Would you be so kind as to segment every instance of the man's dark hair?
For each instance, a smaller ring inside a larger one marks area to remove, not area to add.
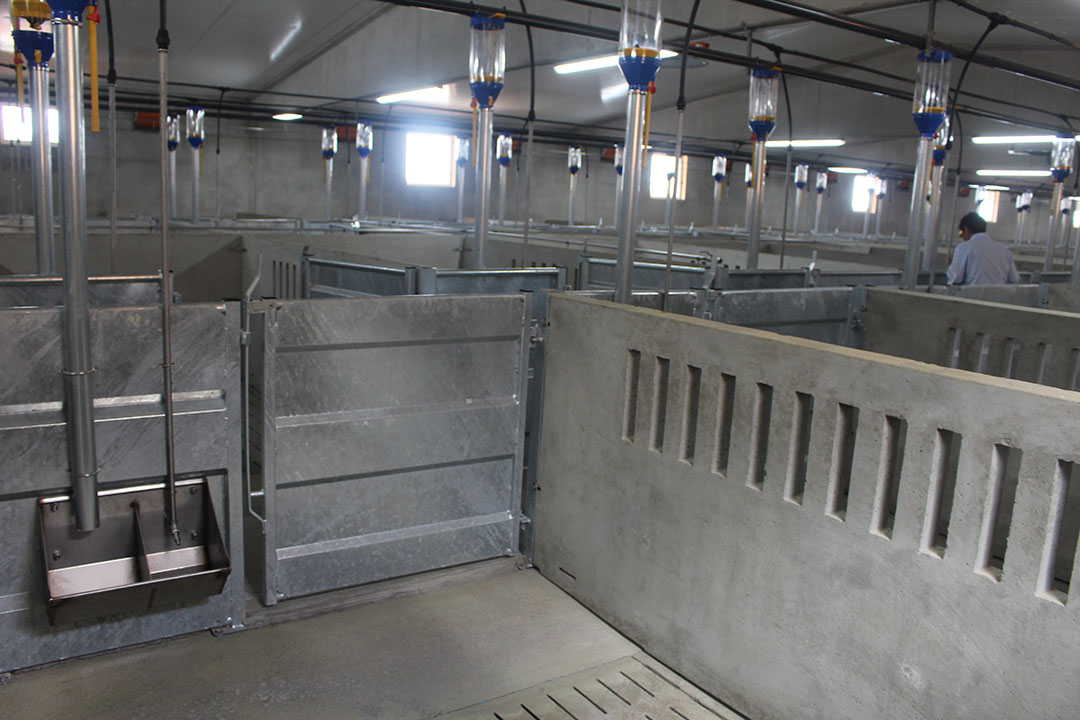
[[[969,230],[973,233],[982,233],[987,231],[987,223],[977,212],[971,212],[966,215],[959,221],[959,230]]]

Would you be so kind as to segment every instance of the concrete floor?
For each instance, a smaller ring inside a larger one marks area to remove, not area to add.
[[[277,622],[269,615],[256,620],[275,624],[219,637],[205,633],[16,673],[0,689],[0,716],[19,719],[52,717],[181,719],[232,718],[286,719],[307,718],[430,718],[464,710],[469,717],[500,717],[484,708],[487,701],[522,692],[589,671],[638,673],[642,684],[674,685],[655,680],[663,666],[651,670],[641,663],[648,656],[533,570],[519,571],[504,563],[492,573],[460,574],[458,581],[414,590],[401,586],[386,599],[288,622]],[[645,717],[644,710],[621,706],[596,716]],[[700,717],[702,701],[691,701],[696,712],[684,716]],[[654,708],[651,718],[679,718],[679,714],[659,715]],[[288,602],[275,609],[280,620]]]

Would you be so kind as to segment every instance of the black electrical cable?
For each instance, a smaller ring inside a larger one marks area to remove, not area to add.
[[[535,89],[536,85],[535,78],[535,60],[532,30],[531,26],[525,25],[529,52],[530,76],[530,100],[529,111],[527,117],[527,122],[531,122],[535,120]],[[528,13],[524,0],[519,0],[523,15]]]
[[[969,56],[965,62],[953,93],[950,114],[956,121],[957,130],[961,140],[957,156],[956,173],[956,181],[959,185],[964,148],[962,140],[962,126],[956,104],[960,90],[972,61],[971,57],[975,55],[990,33],[1001,24],[996,18],[991,18],[987,27],[974,46]],[[950,138],[947,146],[952,146]]]
[[[224,97],[227,91],[227,88],[221,88],[218,104],[216,123],[216,148],[215,155],[221,155],[221,123]]]
[[[169,49],[170,39],[167,29],[167,10],[166,8],[167,0],[159,0],[159,17],[160,23],[156,39],[158,49],[167,51]]]
[[[113,21],[111,9],[111,0],[104,0],[108,48],[108,63],[107,82],[111,85],[115,85],[117,81],[117,75],[115,67],[115,53],[114,42]]]
[[[691,36],[699,7],[700,0],[694,0],[689,20],[686,27],[686,31],[683,44],[683,52],[681,58],[681,62],[679,88],[679,94],[676,105],[678,111],[683,112],[686,106],[685,86],[688,56]]]

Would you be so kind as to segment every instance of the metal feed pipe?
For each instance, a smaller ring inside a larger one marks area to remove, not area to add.
[[[60,189],[61,235],[64,245],[63,373],[64,377],[69,466],[76,530],[88,533],[99,526],[97,454],[93,410],[93,369],[91,361],[88,284],[85,172],[85,147],[81,61],[78,33],[85,7],[85,0],[50,0],[53,16],[53,37],[56,47],[57,97],[60,132]]]

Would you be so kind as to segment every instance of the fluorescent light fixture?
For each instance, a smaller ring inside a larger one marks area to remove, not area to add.
[[[1052,143],[1059,136],[1049,135],[1018,135],[1014,136],[976,136],[971,138],[972,144],[1029,144]]]
[[[568,74],[618,66],[618,54],[613,54],[560,64],[555,65],[553,69],[558,74]],[[675,57],[678,53],[668,50],[660,50],[660,59]]]
[[[982,188],[989,191],[1009,191],[1012,189],[1006,186],[996,185],[985,185],[969,184],[969,187],[975,189]]]
[[[385,95],[376,98],[376,102],[383,104],[388,104],[400,102],[435,103],[444,103],[449,100],[450,92],[449,86],[444,85],[424,88]]]
[[[976,171],[976,175],[981,176],[1004,177],[1049,177],[1052,173],[1048,170],[1031,170],[1009,169],[980,169]]]
[[[299,113],[291,112],[286,112],[282,113],[279,113],[272,116],[272,119],[283,121],[292,121],[302,119],[303,115]]]
[[[845,174],[862,175],[868,172],[866,169],[851,167],[836,166],[834,167],[828,167],[829,171],[834,173]]]
[[[836,147],[845,145],[846,141],[842,139],[795,139],[790,141],[786,140],[769,140],[765,142],[767,148],[780,147],[788,147],[789,145],[794,148]]]

